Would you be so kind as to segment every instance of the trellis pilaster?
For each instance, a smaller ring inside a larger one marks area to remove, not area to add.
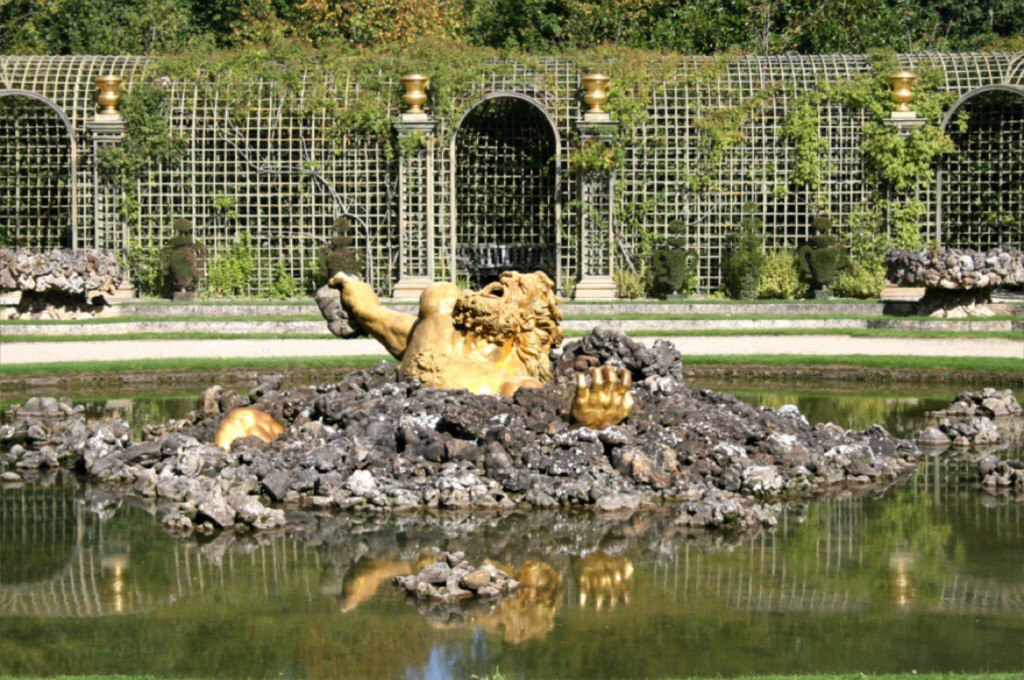
[[[434,138],[435,122],[421,109],[427,100],[426,90],[430,85],[429,77],[419,74],[407,74],[400,79],[404,90],[403,100],[409,108],[395,125],[399,143],[398,212],[400,277],[394,288],[393,297],[397,299],[418,299],[423,291],[434,282],[435,273],[434,222]]]
[[[120,144],[124,135],[124,119],[119,115],[98,114],[85,125],[91,136],[92,148],[92,159],[93,212],[94,240],[93,247],[103,249],[118,249],[128,247],[127,225],[120,217],[121,202],[120,189],[101,177],[95,160],[99,158],[101,151],[105,148]]]
[[[615,190],[616,178],[614,170],[583,170],[579,178],[580,196],[580,265],[581,277],[576,286],[574,297],[578,299],[611,299],[616,297],[616,286],[614,278]],[[577,125],[581,145],[612,141],[619,125],[602,112],[597,115],[589,113]]]

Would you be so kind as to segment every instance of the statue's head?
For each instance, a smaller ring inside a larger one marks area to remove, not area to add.
[[[531,375],[544,382],[551,379],[549,354],[552,347],[560,345],[564,337],[559,324],[562,318],[558,298],[554,292],[554,283],[546,274],[540,271],[528,274],[510,271],[502,273],[498,281],[488,285],[479,291],[466,291],[457,300],[452,314],[456,326],[466,331],[486,338],[500,345],[513,340],[518,355]]]

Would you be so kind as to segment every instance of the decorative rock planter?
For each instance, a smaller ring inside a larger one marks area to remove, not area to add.
[[[926,287],[926,293],[920,302],[919,314],[951,318],[973,316],[989,316],[995,314],[990,307],[992,289],[1002,286],[1024,286],[1024,253],[1018,250],[1003,247],[984,252],[940,247],[913,251],[893,249],[888,252],[888,279],[900,285]]]
[[[82,315],[91,316],[109,308],[104,296],[113,296],[126,277],[116,253],[94,250],[56,249],[39,253],[25,248],[0,248],[0,291],[21,294],[16,308],[2,312],[4,318],[75,318]]]

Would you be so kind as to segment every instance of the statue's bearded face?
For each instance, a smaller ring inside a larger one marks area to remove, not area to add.
[[[523,274],[516,272],[504,272],[498,281],[488,285],[479,291],[465,291],[457,301],[452,315],[457,326],[498,343],[540,331],[550,333],[552,325],[556,330],[561,317],[557,306],[558,300],[554,293],[554,285],[550,278],[542,272]]]

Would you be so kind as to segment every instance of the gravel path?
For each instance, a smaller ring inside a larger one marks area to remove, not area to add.
[[[341,340],[333,339],[259,340],[236,339],[232,340],[151,340],[13,343],[0,346],[0,364],[11,364],[41,362],[59,362],[208,357],[212,358],[375,355],[383,354],[381,346],[371,339]],[[706,337],[692,336],[667,338],[685,355],[726,354],[798,354],[821,355],[847,354],[1024,358],[1024,343],[1018,340],[992,339],[882,338],[808,335],[804,336],[722,336]],[[656,338],[647,337],[638,339],[647,344],[653,343]]]

